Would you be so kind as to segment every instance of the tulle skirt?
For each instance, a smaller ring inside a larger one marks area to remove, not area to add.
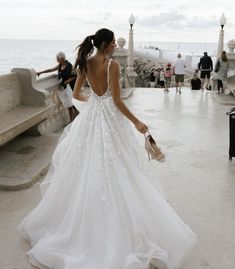
[[[153,265],[160,269],[174,269],[179,268],[191,249],[195,241],[195,235],[170,206],[165,199],[158,182],[156,169],[148,167],[146,153],[139,143],[132,126],[114,105],[111,97],[99,98],[95,96],[91,96],[78,117],[65,130],[54,153],[51,166],[46,178],[41,187],[44,194],[40,203],[22,222],[19,228],[24,237],[31,243],[32,247],[27,254],[31,263],[41,268],[45,269],[148,269]]]

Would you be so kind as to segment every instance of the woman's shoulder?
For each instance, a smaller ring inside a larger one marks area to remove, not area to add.
[[[110,58],[109,62],[110,64],[110,69],[116,71],[114,70],[119,70],[119,63],[114,59]]]
[[[112,64],[114,66],[118,66],[119,68],[119,64],[118,61],[112,58],[109,59],[110,64]]]

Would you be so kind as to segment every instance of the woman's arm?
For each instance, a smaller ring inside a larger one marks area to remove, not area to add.
[[[119,66],[117,62],[113,60],[111,63],[110,68],[110,86],[112,94],[112,97],[115,104],[121,112],[124,115],[135,125],[136,129],[142,133],[148,132],[147,131],[148,129],[146,125],[133,115],[127,107],[122,100],[120,95],[119,76]]]
[[[48,73],[53,72],[59,69],[59,65],[56,66],[52,68],[41,71],[36,73],[38,77],[42,74],[44,73]]]
[[[81,89],[86,79],[85,73],[83,72],[78,72],[78,74],[75,84],[73,94],[73,98],[74,98],[80,101],[88,101],[89,98],[81,93]]]
[[[63,82],[66,84],[68,84],[72,81],[76,79],[76,76],[72,76],[74,77],[71,77],[65,81]]]

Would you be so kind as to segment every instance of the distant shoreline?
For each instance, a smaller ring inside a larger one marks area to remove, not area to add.
[[[0,74],[5,74],[10,73],[13,68],[17,67],[28,68],[32,68],[36,70],[39,70],[47,68],[56,64],[55,56],[58,51],[64,51],[69,61],[74,62],[76,52],[75,49],[80,42],[75,40],[40,40],[32,39],[34,40],[20,39],[0,39]],[[160,48],[163,52],[163,58],[169,58],[173,60],[176,56],[177,52],[181,52],[183,56],[188,55],[193,55],[193,64],[196,64],[201,54],[207,49],[209,55],[214,53],[217,47],[217,43],[194,42],[157,42],[139,41],[135,41],[134,47],[137,52],[142,50],[149,46]],[[127,48],[128,40],[127,40],[125,48]]]

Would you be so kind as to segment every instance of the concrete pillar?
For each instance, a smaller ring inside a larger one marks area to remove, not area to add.
[[[223,31],[224,26],[226,23],[226,18],[223,13],[222,15],[219,22],[220,22],[221,29],[220,30],[218,43],[217,54],[217,59],[221,57],[221,54],[224,49],[224,29]]]
[[[114,53],[113,56],[118,62],[120,66],[120,87],[122,88],[126,88],[127,82],[127,66],[128,50],[124,48],[126,41],[124,38],[120,37],[117,41],[118,47]]]
[[[217,58],[220,58],[221,56],[221,54],[224,49],[224,31],[225,30],[221,29],[219,35],[218,45],[217,50]]]
[[[227,54],[229,65],[230,70],[234,70],[233,71],[235,75],[235,55],[234,51],[235,47],[235,40],[231,39],[233,40],[230,40],[227,44],[227,48],[228,46],[229,52]]]
[[[134,29],[130,28],[129,33],[128,51],[128,66],[127,70],[129,71],[133,71],[134,69],[134,49],[133,34],[133,30]]]

